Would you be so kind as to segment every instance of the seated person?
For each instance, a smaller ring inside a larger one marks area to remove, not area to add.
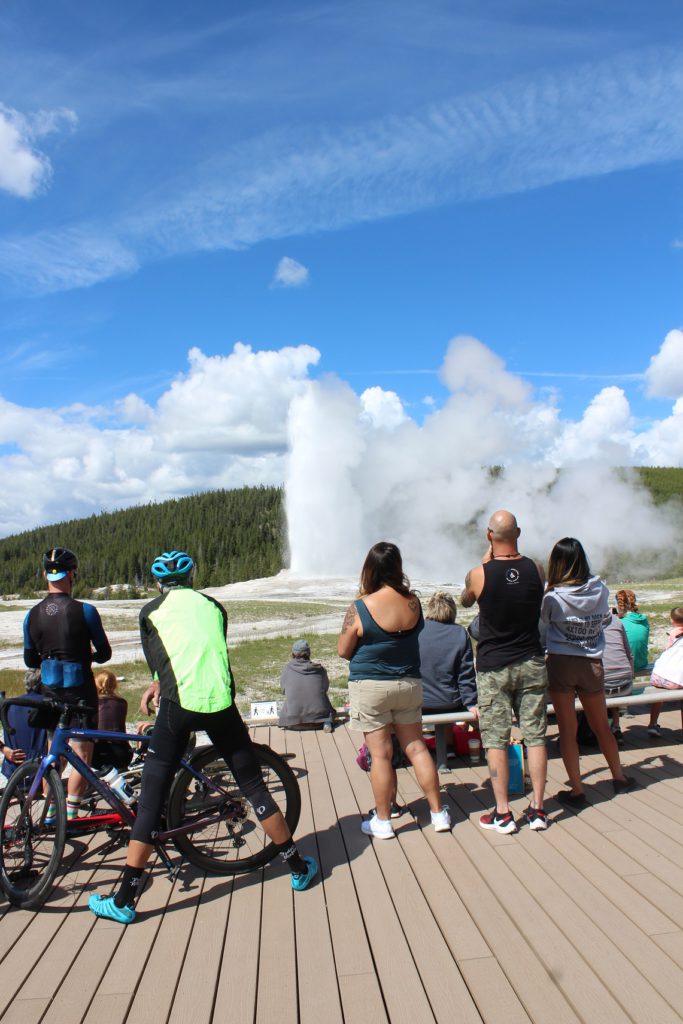
[[[126,732],[127,701],[116,694],[117,682],[115,674],[109,670],[102,670],[95,677],[95,684],[98,694],[98,721],[97,728],[102,731],[115,732]],[[119,772],[128,767],[133,755],[132,749],[126,740],[101,740],[96,743],[93,758],[93,766],[98,769],[115,767]]]
[[[667,648],[658,658],[654,665],[648,692],[651,688],[660,689],[683,689],[683,606],[671,608],[670,619],[672,626],[667,636]],[[657,737],[661,736],[661,727],[658,722],[659,715],[662,707],[662,702],[650,704],[650,721],[648,727],[648,733],[652,736]],[[680,706],[683,726],[683,702]]]
[[[423,714],[466,710],[474,713],[478,718],[476,679],[471,641],[467,631],[455,621],[457,613],[454,597],[444,591],[437,591],[431,597],[427,605],[424,628],[419,635],[420,666],[423,694]]]
[[[14,731],[3,736],[2,749],[3,758],[2,773],[8,779],[18,766],[25,761],[42,757],[47,750],[48,734],[46,729],[31,725],[30,718],[34,710],[29,707],[11,706],[8,710],[9,723]],[[25,684],[26,698],[40,705],[42,698],[41,669],[28,669],[25,674]]]
[[[332,732],[335,713],[327,695],[329,684],[327,672],[323,665],[310,660],[311,655],[310,646],[306,640],[300,639],[293,644],[291,660],[286,663],[281,673],[280,684],[285,696],[285,701],[280,713],[279,724],[281,728],[291,728],[323,726],[324,732]]]
[[[639,612],[634,591],[629,589],[623,589],[616,592],[616,609],[625,631],[633,657],[634,667],[635,672],[645,669],[648,664],[648,647],[650,628],[649,621],[645,615]]]
[[[613,610],[603,623],[605,645],[602,657],[603,662],[605,697],[626,696],[632,692],[633,684],[633,656],[625,629],[617,610]],[[623,735],[619,725],[620,717],[620,707],[614,706],[609,709],[612,717],[612,731],[620,746],[623,742]]]

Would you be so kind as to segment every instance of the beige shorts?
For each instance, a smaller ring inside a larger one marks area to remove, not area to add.
[[[375,731],[393,723],[408,725],[420,722],[422,715],[422,686],[420,678],[404,677],[396,680],[383,679],[350,680],[349,685],[350,717],[349,724],[350,728],[366,733]]]
[[[565,693],[575,693],[596,694],[604,692],[604,673],[602,659],[574,655],[548,654],[547,659],[548,686],[550,692]]]

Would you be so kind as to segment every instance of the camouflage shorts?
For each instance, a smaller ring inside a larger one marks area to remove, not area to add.
[[[504,749],[510,741],[513,710],[527,746],[544,745],[547,725],[547,677],[545,660],[541,655],[494,670],[477,674],[479,721],[483,745],[487,749]]]

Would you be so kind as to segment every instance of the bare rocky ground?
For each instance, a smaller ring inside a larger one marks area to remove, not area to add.
[[[339,630],[344,609],[356,594],[357,579],[348,577],[305,578],[293,576],[286,569],[274,577],[252,580],[205,591],[227,606],[229,618],[231,602],[269,602],[269,618],[256,617],[249,621],[231,621],[229,628],[229,642],[232,647],[249,640],[296,635],[302,633],[334,634]],[[140,609],[147,599],[93,601],[100,611],[113,649],[113,660],[117,664],[142,660],[137,622]],[[22,624],[27,611],[35,601],[15,600],[0,603],[0,668],[22,668]],[[642,610],[649,614],[650,606],[670,607],[683,601],[679,580],[645,585],[638,592]],[[664,648],[668,624],[666,615],[658,614],[653,624],[650,647],[653,653]],[[292,613],[291,605],[328,604],[331,610],[318,614]],[[424,581],[413,581],[415,588],[423,599],[443,584]],[[465,625],[471,620],[473,612],[459,609],[458,618]],[[280,617],[271,607],[273,603],[282,603],[284,614]],[[463,585],[450,583],[447,588],[457,594]],[[615,583],[610,589],[619,589]]]

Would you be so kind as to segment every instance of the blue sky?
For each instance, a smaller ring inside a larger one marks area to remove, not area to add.
[[[683,203],[683,7],[677,2],[506,2],[247,3],[10,3],[0,10],[0,460],[14,488],[0,499],[0,533],[65,516],[201,488],[283,478],[289,404],[311,382],[335,375],[359,395],[374,387],[374,407],[421,423],[454,395],[441,371],[452,337],[474,336],[531,386],[527,401],[552,407],[570,431],[603,388],[632,461],[683,462],[677,428],[683,387]],[[61,491],[55,504],[43,494],[47,478]],[[259,352],[273,353],[268,370]]]

